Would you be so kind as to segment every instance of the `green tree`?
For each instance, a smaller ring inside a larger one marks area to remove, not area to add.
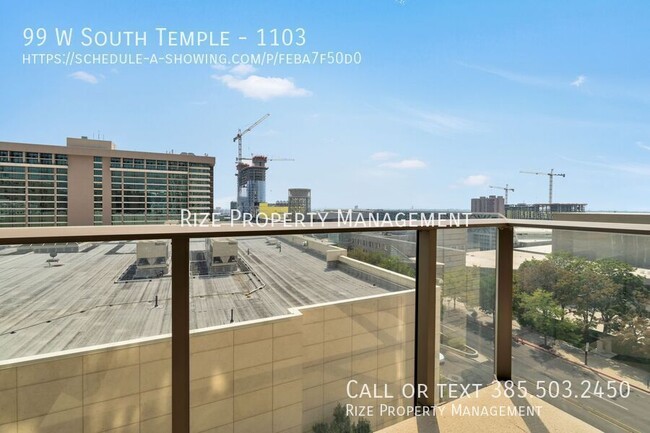
[[[632,357],[641,359],[646,361],[650,360],[650,318],[636,316],[634,317],[627,316],[620,319],[620,330],[613,340],[613,349],[616,353]]]
[[[352,423],[350,419],[342,405],[338,403],[333,412],[333,421],[328,425],[327,423],[321,422],[314,424],[312,428],[313,433],[372,433],[370,424],[365,418],[360,418],[357,423]]]
[[[643,317],[647,317],[647,311],[645,307],[650,297],[648,295],[650,289],[644,285],[642,277],[634,273],[635,268],[624,262],[612,259],[600,259],[593,263],[595,271],[605,276],[611,281],[613,285],[610,290],[610,296],[601,300],[598,304],[598,310],[601,315],[605,333],[609,333],[613,327],[619,326],[615,318],[627,316],[635,317],[639,316]]]
[[[608,333],[618,326],[619,318],[627,315],[649,317],[645,306],[650,298],[650,290],[643,285],[643,280],[634,274],[635,268],[628,264],[614,259],[603,259],[592,261],[565,253],[553,253],[544,260],[532,260],[524,262],[515,275],[514,309],[518,317],[522,317],[521,302],[524,294],[532,294],[537,288],[551,293],[561,308],[560,320],[564,320],[566,311],[573,310],[581,323],[583,338],[587,338],[590,329],[599,321],[603,324],[604,332]],[[568,324],[567,329],[573,326]]]
[[[334,410],[333,414],[334,418],[330,426],[329,433],[352,433],[352,425],[350,419],[345,410],[339,402]]]
[[[530,260],[523,262],[515,276],[515,287],[521,294],[525,293],[532,294],[535,290],[540,289],[552,293],[555,300],[559,303],[562,308],[560,319],[564,320],[564,314],[568,306],[572,304],[577,294],[577,286],[576,277],[585,265],[584,259],[579,258],[563,253],[550,254],[545,260]]]
[[[605,308],[604,306],[609,304],[615,292],[615,284],[608,278],[600,273],[594,267],[586,267],[581,272],[576,274],[575,283],[575,287],[578,292],[574,304],[574,311],[582,326],[584,341],[588,341],[589,331],[597,322],[596,313]]]
[[[485,268],[480,268],[479,291],[479,304],[481,311],[482,311],[488,314],[493,314],[495,310],[496,298],[496,274],[495,269]]]
[[[547,345],[547,339],[548,335],[553,333],[556,320],[561,314],[561,307],[553,298],[551,293],[541,289],[537,289],[531,294],[522,293],[521,305],[523,316],[526,320],[532,324],[535,329],[543,333],[544,337],[544,345]]]
[[[353,429],[354,433],[372,433],[372,431],[370,423],[368,420],[361,418],[363,419],[359,419],[357,423],[353,427]]]
[[[551,255],[545,260],[528,260],[521,264],[516,273],[516,285],[521,292],[530,294],[539,289],[545,290],[551,292],[557,284],[559,269],[551,258]]]

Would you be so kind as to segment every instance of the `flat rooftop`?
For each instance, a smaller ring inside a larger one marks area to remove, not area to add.
[[[171,279],[168,275],[158,278],[125,281],[121,278],[136,261],[136,242],[80,243],[79,253],[58,253],[56,263],[48,264],[49,254],[21,253],[13,245],[0,250],[0,360],[28,356],[171,333]],[[287,308],[385,293],[390,290],[357,279],[337,269],[326,269],[326,261],[283,242],[281,251],[261,237],[253,238],[239,238],[239,254],[249,265],[252,272],[239,272],[225,276],[193,276],[190,283],[191,329],[198,329],[230,323],[231,308],[236,322],[287,314]],[[203,239],[191,240],[192,257],[206,248]],[[159,303],[155,308],[156,295]]]

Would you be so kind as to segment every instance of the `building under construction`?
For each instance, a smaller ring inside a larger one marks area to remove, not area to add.
[[[552,219],[553,213],[560,212],[570,213],[585,212],[587,204],[583,203],[543,203],[531,204],[519,203],[521,204],[505,205],[506,213],[506,218],[521,219],[536,219],[541,220]]]
[[[254,156],[250,164],[244,163],[241,159],[237,165],[237,208],[243,213],[257,214],[260,202],[266,202],[266,186],[267,156]]]

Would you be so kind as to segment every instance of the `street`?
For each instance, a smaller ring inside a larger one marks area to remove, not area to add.
[[[553,398],[546,396],[543,400],[605,432],[647,432],[650,424],[650,394],[631,387],[629,396],[625,397],[618,396],[610,399],[605,396],[600,397],[592,392],[599,381],[602,390],[607,390],[607,382],[613,380],[605,376],[601,376],[588,369],[581,367],[540,349],[513,342],[513,381],[525,381],[525,387],[529,394],[540,396],[541,391],[536,391],[537,381],[543,381],[542,386],[548,391],[549,382],[554,381],[560,383],[560,396]],[[458,321],[452,324],[444,324],[455,329],[456,333],[462,332],[468,345],[478,350],[482,357],[477,360],[465,357],[449,350],[441,349],[447,361],[441,366],[442,380],[466,383],[490,383],[493,377],[493,342],[485,337],[479,336],[475,330],[461,329]],[[565,380],[570,382],[572,392],[570,397],[561,397],[566,387],[562,384]],[[590,389],[586,391],[587,386],[585,380],[589,381]]]

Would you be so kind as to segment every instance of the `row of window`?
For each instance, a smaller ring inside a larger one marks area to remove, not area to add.
[[[27,171],[28,173],[45,174],[51,174],[55,173],[60,174],[67,174],[67,168],[61,168],[39,167],[11,166],[0,165],[0,173],[24,173]]]
[[[0,174],[0,181],[22,180],[23,182],[25,179],[25,173],[10,173],[4,172]],[[26,175],[28,180],[34,180],[39,181],[43,180],[48,181],[54,181],[54,174],[30,174]],[[61,181],[67,181],[67,174],[60,175],[56,175],[56,180]]]
[[[24,185],[19,187],[5,187],[7,188],[0,187],[0,194],[25,194],[25,190],[27,189],[29,195],[55,195],[55,190],[52,188],[34,188],[30,187],[26,189]],[[60,188],[56,190],[56,195],[67,195],[67,188]]]
[[[35,164],[52,165],[68,165],[68,157],[64,154],[58,154],[34,152],[12,151],[0,150],[0,162]]]
[[[67,217],[28,217],[27,220],[30,225],[59,226],[63,226],[67,225]],[[27,225],[25,217],[11,217],[5,218],[0,215],[0,226],[23,226]]]
[[[128,158],[112,157],[110,161],[110,168],[149,170],[168,171],[188,171],[188,167],[192,172],[211,171],[211,167],[209,164],[193,163],[189,163],[185,161],[176,161],[160,160],[133,158]]]
[[[25,209],[6,209],[0,208],[0,217],[15,216],[34,215],[63,216],[67,216],[67,210],[63,209],[54,210],[52,209],[31,209],[27,213]]]
[[[55,185],[55,182],[51,181],[36,180],[32,179],[26,185],[24,179],[18,180],[2,179],[2,183],[0,183],[3,187],[16,189],[24,189],[26,186],[31,187],[35,187],[49,189],[53,189]],[[59,188],[67,189],[67,181],[56,181],[56,187]]]

